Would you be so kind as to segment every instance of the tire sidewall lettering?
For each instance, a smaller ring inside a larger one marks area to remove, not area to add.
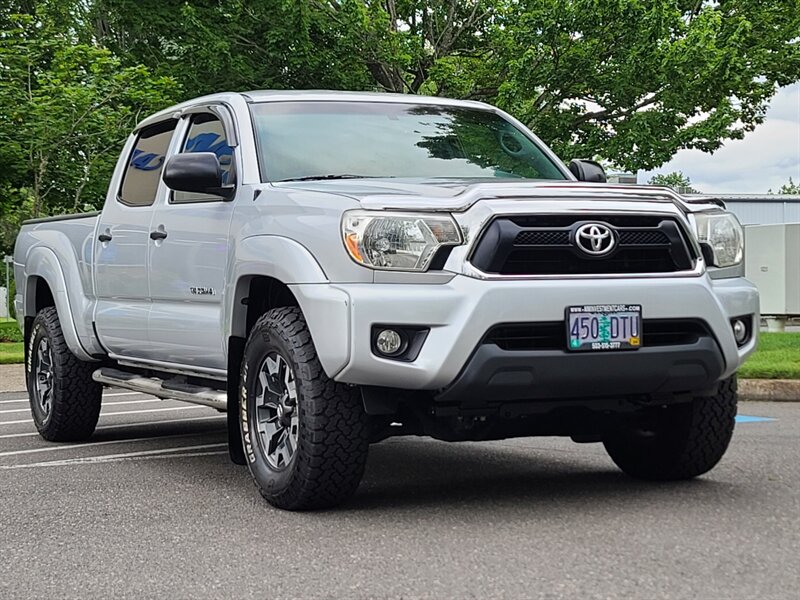
[[[41,324],[38,321],[34,326],[30,338],[28,345],[28,354],[26,362],[25,360],[26,370],[26,375],[30,376],[32,369],[33,356],[37,340],[38,335],[42,328]]]
[[[241,378],[240,393],[240,423],[245,451],[246,456],[249,464],[252,465],[256,460],[255,450],[253,446],[249,420],[248,407],[248,393],[247,389],[248,381],[247,377],[248,373],[248,365],[245,359]]]
[[[262,361],[268,352],[275,351],[283,355],[297,372],[291,352],[278,332],[274,331],[272,323],[267,323],[251,337],[245,350],[240,387],[240,426],[247,463],[251,473],[262,490],[268,490],[272,493],[278,493],[289,485],[296,466],[292,465],[286,469],[277,472],[269,466],[263,453],[255,420],[255,397],[257,373]]]

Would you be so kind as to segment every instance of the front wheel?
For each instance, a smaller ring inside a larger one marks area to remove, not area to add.
[[[332,381],[326,375],[319,361],[305,320],[299,308],[283,307],[270,310],[258,320],[251,331],[245,348],[240,387],[240,424],[248,466],[261,495],[274,506],[289,510],[319,509],[334,506],[349,498],[357,489],[364,471],[368,452],[367,418],[358,389]]]
[[[667,407],[651,415],[646,424],[623,428],[604,441],[606,450],[617,466],[630,476],[650,480],[679,480],[688,479],[704,474],[713,468],[726,452],[733,433],[737,408],[737,380],[735,375],[718,383],[718,390],[714,396],[694,398],[691,402]]]
[[[59,442],[86,440],[94,432],[99,416],[102,398],[102,385],[92,380],[92,373],[96,366],[80,360],[72,354],[65,341],[56,309],[51,306],[40,311],[33,322],[26,364],[26,372],[32,416],[39,434],[46,440]]]

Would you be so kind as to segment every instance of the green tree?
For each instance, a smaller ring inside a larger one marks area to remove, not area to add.
[[[656,174],[647,182],[651,185],[663,186],[672,188],[680,193],[687,193],[691,194],[700,192],[692,187],[690,178],[685,176],[682,172],[679,171],[666,174]]]
[[[5,192],[3,206],[3,230],[14,226],[21,217],[83,210],[99,206],[104,198],[108,180],[123,142],[137,121],[148,114],[173,102],[179,93],[176,83],[169,77],[154,77],[144,65],[124,67],[108,50],[81,42],[72,31],[60,26],[56,32],[44,9],[38,14],[7,16],[5,29],[1,31],[0,60],[4,76],[0,82],[0,157],[7,170],[0,176],[0,188]]]
[[[632,171],[659,167],[683,147],[713,152],[728,139],[739,139],[763,121],[768,102],[778,89],[800,79],[800,2],[796,0],[726,0],[719,2],[680,0],[245,0],[193,2],[154,0],[96,0],[93,5],[98,38],[127,60],[175,77],[190,96],[225,89],[294,88],[381,89],[394,92],[436,94],[494,102],[518,117],[543,137],[563,159],[596,156]]]
[[[790,176],[788,183],[783,185],[778,189],[777,194],[788,195],[800,195],[800,182],[796,183],[793,180]],[[775,194],[771,188],[768,191],[769,194]]]
[[[95,0],[92,9],[96,39],[129,63],[147,65],[157,73],[174,77],[181,85],[187,98],[222,91],[242,91],[254,89],[320,88],[343,89],[368,89],[377,87],[364,63],[358,35],[362,23],[381,18],[384,13],[380,9],[370,10],[361,3],[348,0],[341,2],[340,12],[347,25],[331,19],[327,11],[320,9],[317,2],[285,0],[241,0],[193,2],[154,0]]]

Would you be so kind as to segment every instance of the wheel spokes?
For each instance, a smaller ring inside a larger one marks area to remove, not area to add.
[[[256,398],[257,428],[266,460],[271,467],[281,469],[289,464],[297,448],[299,428],[299,417],[297,407],[297,395],[294,372],[288,361],[278,353],[269,353],[259,368]]]
[[[47,338],[42,338],[39,342],[36,352],[36,358],[34,372],[33,372],[36,400],[45,417],[49,414],[52,403],[53,371],[53,361],[52,350]]]

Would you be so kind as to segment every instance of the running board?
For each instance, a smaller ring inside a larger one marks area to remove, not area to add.
[[[147,377],[134,373],[126,372],[111,368],[105,367],[95,371],[92,376],[93,380],[105,385],[123,388],[155,396],[164,399],[172,399],[211,407],[222,411],[226,411],[227,401],[227,395],[225,391],[186,383],[178,380],[166,380]]]

